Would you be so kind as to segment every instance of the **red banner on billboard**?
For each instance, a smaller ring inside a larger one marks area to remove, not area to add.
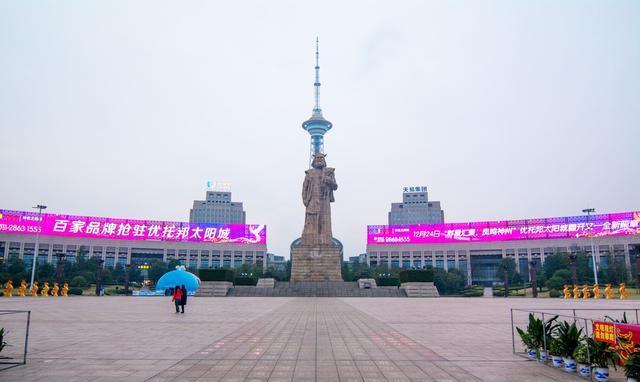
[[[621,364],[624,364],[629,355],[635,351],[636,345],[640,347],[640,325],[636,324],[627,324],[602,321],[594,321],[593,326],[593,333],[594,339],[611,344],[618,352],[621,358]]]

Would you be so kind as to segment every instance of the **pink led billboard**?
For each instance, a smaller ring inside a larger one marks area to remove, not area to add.
[[[247,225],[237,224],[192,224],[184,222],[176,222],[126,219],[52,214],[42,213],[40,220],[37,213],[20,211],[0,210],[0,233],[29,234],[35,234],[70,237],[154,241],[195,242],[202,242],[229,244],[266,244],[266,226],[251,224]]]
[[[640,212],[627,212],[621,213],[566,217],[502,221],[458,223],[426,225],[400,225],[392,226],[380,225],[368,226],[367,239],[368,244],[413,244],[479,242],[491,242],[500,241],[545,239],[640,235]]]

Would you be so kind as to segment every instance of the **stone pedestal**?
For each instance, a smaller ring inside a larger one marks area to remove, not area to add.
[[[337,281],[342,281],[341,272],[341,260],[340,251],[338,247],[332,244],[310,245],[301,244],[292,247],[292,258],[291,283],[302,282]]]

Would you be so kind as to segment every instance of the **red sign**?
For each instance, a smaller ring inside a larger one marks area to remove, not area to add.
[[[594,321],[593,326],[593,333],[594,339],[611,344],[618,352],[621,358],[621,364],[624,364],[629,355],[634,352],[636,345],[640,348],[640,325],[636,324],[626,324],[601,321]]]

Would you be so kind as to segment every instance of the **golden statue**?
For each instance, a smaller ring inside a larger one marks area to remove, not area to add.
[[[46,297],[48,297],[48,293],[50,289],[49,284],[48,282],[44,282],[44,284],[41,290],[41,296]]]
[[[571,293],[567,284],[564,284],[563,289],[564,299],[570,299],[571,297]]]
[[[18,296],[23,297],[27,296],[26,295],[26,291],[27,287],[26,281],[23,279],[21,282],[20,286],[18,289]]]
[[[59,286],[58,282],[54,282],[54,283],[51,294],[52,296],[56,297],[58,296]]]
[[[5,285],[4,291],[3,295],[7,297],[11,297],[13,289],[14,289],[12,280],[8,280]]]
[[[605,295],[606,299],[612,299],[614,295],[612,288],[612,285],[609,283],[607,283],[605,289]]]
[[[601,298],[601,295],[600,288],[599,284],[595,284],[593,288],[593,293],[594,297],[592,298],[597,299]]]
[[[31,287],[30,291],[30,295],[33,297],[37,297],[38,293],[38,282],[36,281],[34,281]]]
[[[589,299],[591,296],[591,292],[588,284],[585,284],[582,289],[583,299]]]
[[[69,291],[68,283],[66,282],[64,282],[63,285],[61,292],[61,296],[66,297],[68,296],[68,289]]]
[[[579,285],[574,284],[573,289],[573,298],[575,299],[579,299],[580,297],[580,290],[578,286]]]
[[[620,299],[628,299],[629,295],[627,291],[626,290],[626,284],[624,283],[620,283],[619,291],[620,295]]]

